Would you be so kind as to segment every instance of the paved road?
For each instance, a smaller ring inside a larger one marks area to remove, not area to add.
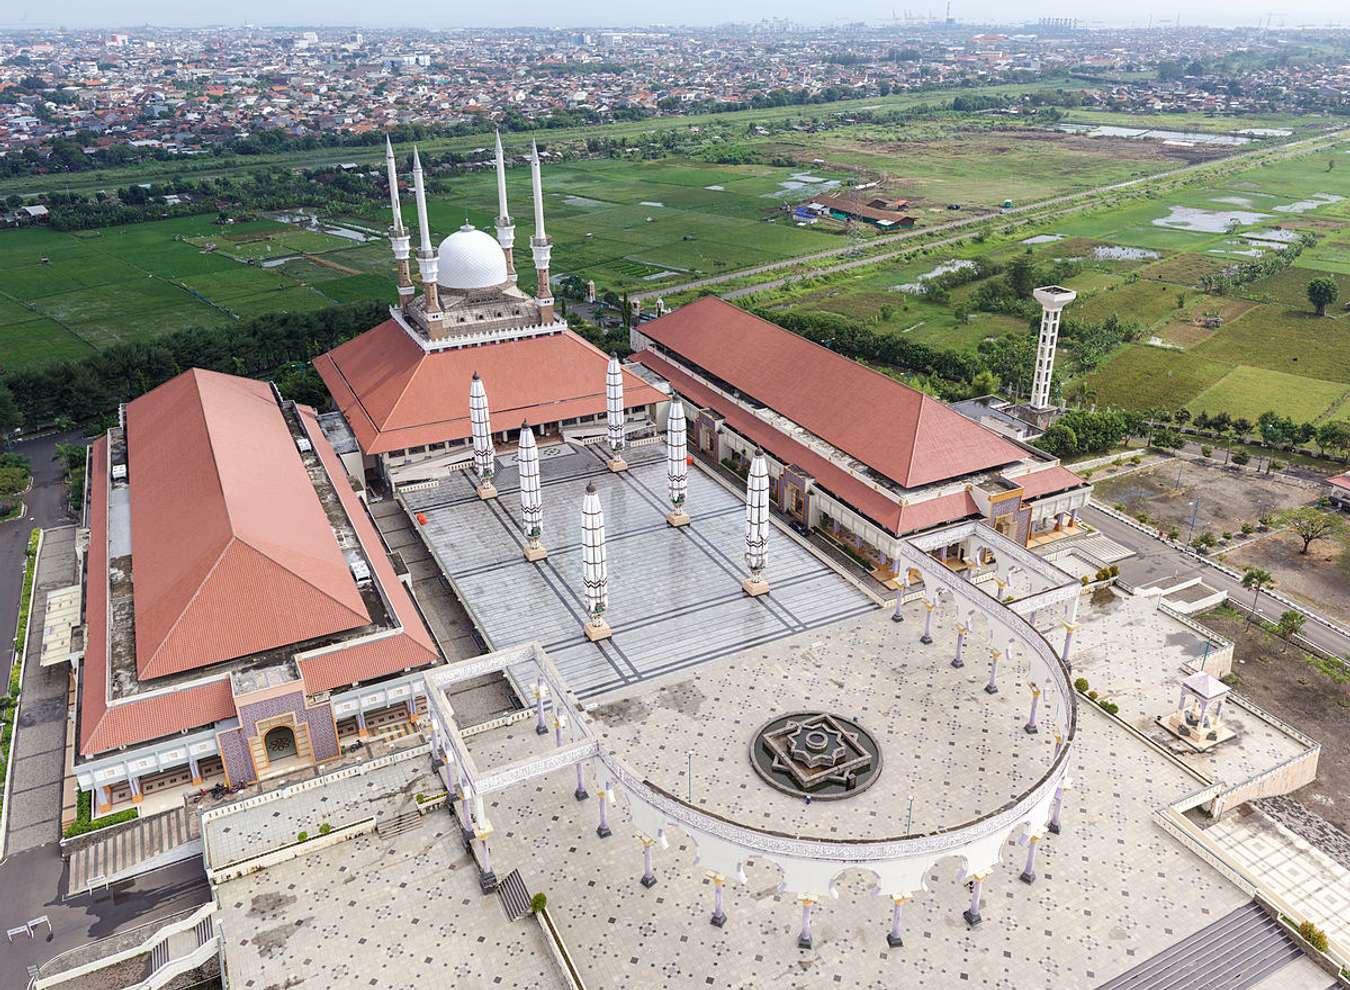
[[[66,904],[60,901],[64,868],[57,839],[61,761],[58,749],[54,766],[49,756],[53,727],[64,727],[64,676],[57,676],[51,684],[37,683],[50,671],[28,670],[21,699],[18,734],[13,743],[17,791],[21,761],[44,769],[51,778],[29,792],[12,796],[10,837],[15,840],[0,866],[0,928],[9,929],[46,914],[54,931],[32,940],[20,936],[12,943],[0,941],[0,990],[20,990],[27,985],[27,966],[41,963],[64,950],[203,902],[210,896],[200,861],[177,864],[122,884],[96,901],[86,895]],[[66,509],[61,467],[54,459],[56,442],[78,442],[78,433],[41,437],[14,445],[12,449],[30,458],[34,472],[34,487],[25,500],[28,510],[22,519],[0,525],[0,657],[8,664],[14,654],[11,638],[16,622],[25,547],[32,526],[50,528],[74,523]],[[35,803],[34,794],[43,794],[42,824],[23,812]]]
[[[27,511],[20,519],[0,524],[0,648],[0,659],[6,664],[13,659],[14,652],[11,637],[17,621],[18,605],[23,573],[24,555],[30,531],[35,526],[45,528],[68,520],[62,479],[63,467],[53,458],[57,442],[79,442],[77,432],[63,435],[49,435],[11,445],[8,449],[30,459],[34,475],[33,489],[24,498]]]
[[[1090,506],[1083,510],[1083,517],[1111,539],[1133,550],[1138,556],[1122,562],[1123,578],[1133,584],[1140,583],[1141,577],[1154,582],[1168,578],[1200,576],[1209,587],[1229,592],[1230,597],[1245,607],[1250,607],[1253,600],[1252,592],[1242,587],[1241,580],[1232,577],[1139,531],[1097,508]],[[1350,639],[1317,621],[1307,621],[1300,636],[1319,648],[1342,657],[1350,656]],[[1256,611],[1263,618],[1276,623],[1288,606],[1263,592],[1256,600]]]
[[[51,922],[51,936],[42,927],[37,938],[17,937],[14,942],[0,942],[0,990],[22,990],[28,983],[27,966],[42,964],[61,952],[206,902],[211,897],[200,859],[175,864],[123,883],[98,896],[82,895],[68,902],[61,902],[57,891],[64,866],[57,843],[52,843],[6,859],[0,866],[0,927],[8,929],[45,914]]]
[[[869,251],[879,245],[902,242],[949,230],[959,232],[943,239],[902,246],[890,251],[870,254],[812,271],[810,277],[842,271],[883,261],[912,251],[941,246],[963,238],[970,232],[963,228],[979,224],[994,224],[1010,218],[1016,220],[1061,205],[1066,212],[1085,207],[1094,197],[1187,174],[1221,167],[1246,159],[1270,156],[1273,160],[1304,153],[1344,137],[1349,131],[1335,131],[1272,148],[1260,148],[1218,160],[1189,165],[1142,177],[1049,198],[992,214],[969,215],[930,227],[876,237],[862,245],[852,244],[695,280],[686,283],[630,294],[630,299],[645,300],[713,286],[755,275],[792,268],[805,262]],[[802,275],[798,273],[723,293],[724,298],[731,299],[778,287]]]

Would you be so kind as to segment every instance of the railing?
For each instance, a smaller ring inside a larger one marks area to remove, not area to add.
[[[218,953],[217,939],[214,935],[210,940],[201,944],[192,952],[187,955],[171,961],[159,968],[141,983],[133,985],[129,990],[159,990],[180,976],[204,965]]]
[[[136,957],[140,955],[151,954],[162,943],[177,934],[194,929],[201,921],[214,915],[218,909],[216,903],[212,901],[204,904],[187,916],[163,926],[137,945],[125,949],[47,977],[41,977],[33,983],[34,990],[46,990]],[[137,990],[144,988],[151,990],[168,982],[167,977],[163,982],[153,983],[148,981],[137,985]],[[214,942],[206,944],[211,947],[211,955],[215,952]],[[189,967],[172,975],[177,976],[193,967]],[[152,981],[162,969],[151,975]],[[56,959],[46,965],[51,966]]]
[[[305,791],[324,786],[333,781],[359,776],[377,769],[430,753],[430,743],[424,743],[419,745],[367,761],[304,781],[208,810],[201,815],[202,826],[219,818],[289,797]]]

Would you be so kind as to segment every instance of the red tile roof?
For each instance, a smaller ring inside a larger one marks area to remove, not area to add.
[[[308,694],[337,688],[430,663],[439,659],[439,651],[410,595],[398,578],[383,549],[383,542],[362,501],[352,489],[340,460],[323,435],[314,409],[299,406],[303,425],[321,459],[348,516],[370,560],[374,574],[402,630],[396,635],[357,644],[301,660],[299,664]]]
[[[535,424],[604,413],[607,355],[569,331],[475,347],[426,352],[392,319],[316,358],[314,364],[338,407],[350,423],[363,452],[373,454],[468,438],[471,434],[468,406],[470,376],[477,370],[485,385],[494,429],[513,429],[526,419]],[[625,406],[632,409],[662,400],[664,396],[637,377],[624,372]]]
[[[143,681],[362,626],[371,620],[270,387],[263,382],[192,369],[130,403],[126,408],[137,670]]]
[[[978,507],[968,493],[963,491],[902,506],[802,444],[697,381],[657,354],[644,350],[635,355],[636,359],[666,379],[679,394],[701,407],[714,410],[735,431],[762,447],[780,461],[797,466],[814,478],[817,484],[891,533],[902,535],[979,513]]]
[[[1018,484],[1023,488],[1023,498],[1028,500],[1078,487],[1087,484],[1082,478],[1060,465],[1053,466],[1025,475],[1010,479],[1013,483]]]
[[[96,442],[92,448],[90,471],[90,528],[92,533],[87,558],[86,620],[87,624],[85,658],[79,669],[80,693],[79,751],[85,756],[152,738],[208,724],[235,714],[229,683],[224,679],[117,706],[109,706],[107,697],[108,675],[108,545],[106,540],[108,517],[108,442],[105,436]]]
[[[771,408],[907,489],[959,477],[1024,459],[1024,451],[937,400],[710,295],[640,327],[643,334],[757,402]]]
[[[1340,475],[1331,477],[1326,480],[1329,485],[1350,491],[1350,473]]]
[[[90,477],[90,538],[86,600],[86,655],[80,670],[80,753],[86,756],[207,725],[236,715],[229,678],[220,676],[208,682],[155,695],[134,697],[112,706],[108,702],[108,541],[108,440],[102,437],[93,447]],[[365,640],[299,661],[306,689],[311,694],[381,677],[435,661],[440,655],[415,605],[387,559],[382,541],[360,500],[352,490],[338,458],[318,426],[313,409],[299,407],[302,423],[330,477],[401,630],[380,638]],[[219,617],[226,627],[248,616],[244,612]]]

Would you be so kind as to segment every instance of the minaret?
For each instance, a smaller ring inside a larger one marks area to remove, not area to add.
[[[415,292],[410,273],[410,238],[403,223],[395,157],[390,139],[386,137],[386,164],[393,223],[389,235],[397,265],[399,299],[401,308],[406,312]]]
[[[1033,411],[1041,412],[1051,410],[1050,395],[1054,358],[1062,310],[1077,297],[1075,291],[1058,286],[1048,286],[1034,289],[1034,296],[1043,308],[1030,405]]]
[[[513,285],[517,280],[513,254],[514,234],[515,228],[508,211],[506,187],[506,179],[504,155],[499,132],[497,132],[495,149],[497,186],[499,205],[499,211],[496,223],[497,239],[504,253],[509,280]]]
[[[419,272],[423,287],[424,312],[428,333],[431,339],[438,340],[444,336],[442,317],[438,293],[438,257],[432,247],[427,211],[422,168],[418,151],[414,146],[413,174],[420,239],[418,255]]]
[[[535,234],[530,240],[537,277],[536,297],[541,311],[541,323],[550,324],[554,318],[554,303],[549,282],[549,272],[552,241],[547,237],[544,226],[542,190],[539,155],[536,142],[532,142],[531,167]]]

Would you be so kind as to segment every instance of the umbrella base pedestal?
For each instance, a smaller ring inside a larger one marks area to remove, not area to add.
[[[527,546],[523,548],[523,555],[526,560],[530,562],[535,562],[544,559],[548,556],[548,552],[546,548],[542,546],[533,547]]]
[[[592,642],[610,638],[613,634],[610,626],[603,621],[598,624],[588,622],[583,627],[586,638]]]
[[[614,473],[619,473],[628,470],[628,464],[624,461],[622,457],[614,456],[607,463],[608,470]]]
[[[476,494],[482,500],[488,500],[496,498],[498,493],[494,485],[490,483],[485,483],[476,488]]]
[[[769,593],[769,586],[767,581],[763,579],[746,578],[742,582],[742,588],[745,593],[752,597],[758,597]]]
[[[688,525],[690,521],[688,514],[680,510],[676,510],[667,514],[665,518],[668,525],[676,528]]]

